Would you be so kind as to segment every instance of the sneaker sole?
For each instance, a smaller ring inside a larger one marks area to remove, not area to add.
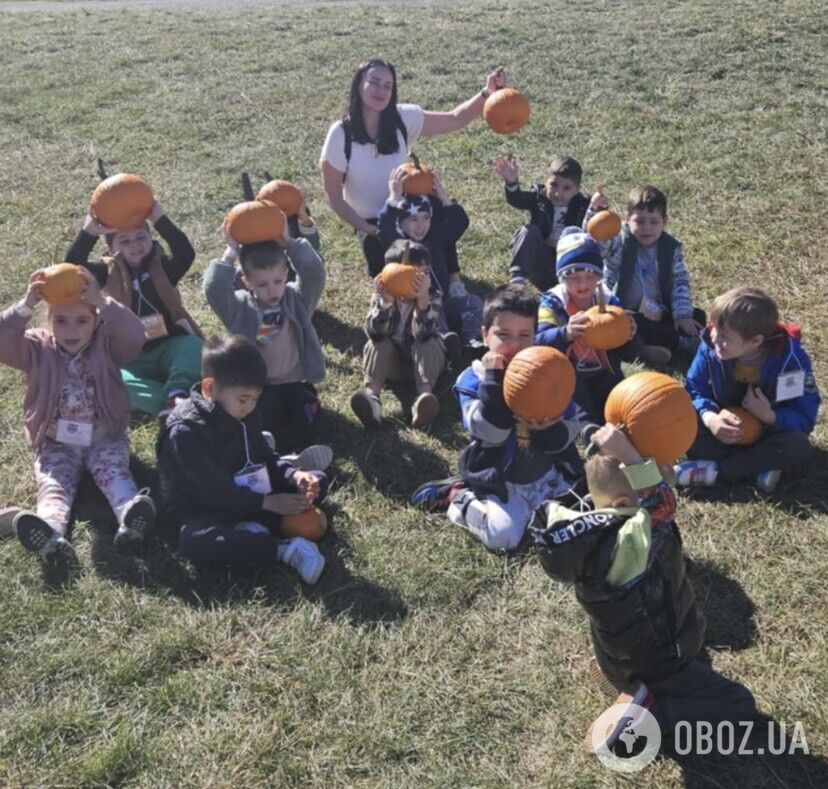
[[[295,468],[301,471],[323,471],[331,465],[334,455],[332,449],[325,445],[312,445],[299,452],[293,464]]]
[[[14,527],[18,540],[23,547],[30,552],[37,553],[43,548],[56,536],[56,532],[43,520],[32,513],[20,512],[14,520]]]
[[[420,429],[427,427],[431,424],[438,414],[440,410],[440,404],[434,395],[430,398],[426,398],[422,401],[414,405],[412,416],[412,427]]]

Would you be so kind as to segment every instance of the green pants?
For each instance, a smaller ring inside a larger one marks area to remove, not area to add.
[[[201,359],[202,341],[199,337],[187,334],[167,338],[144,348],[137,358],[121,370],[122,378],[128,390],[131,409],[155,416],[161,411],[171,392],[188,392],[192,385],[201,378]]]

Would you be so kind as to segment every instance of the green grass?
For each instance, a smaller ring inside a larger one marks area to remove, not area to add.
[[[472,3],[247,8],[222,11],[0,15],[0,248],[4,262],[0,303],[20,298],[29,272],[64,251],[78,228],[95,181],[93,157],[146,176],[199,253],[183,287],[188,305],[208,329],[219,329],[200,296],[200,273],[220,247],[216,230],[227,208],[240,198],[239,172],[268,170],[302,185],[319,220],[330,275],[317,321],[330,364],[323,390],[324,430],[337,452],[332,508],[334,532],[323,545],[330,566],[318,588],[304,590],[288,571],[256,575],[195,572],[158,546],[143,563],[120,559],[111,551],[110,520],[86,528],[101,501],[85,495],[75,536],[85,573],[60,594],[44,588],[35,562],[13,543],[0,545],[0,785],[224,786],[305,784],[377,786],[637,786],[607,771],[581,746],[584,733],[605,704],[584,673],[590,653],[586,621],[570,590],[551,584],[531,554],[496,557],[437,516],[425,516],[404,504],[407,493],[422,480],[452,472],[463,440],[450,394],[431,436],[395,423],[376,434],[363,434],[348,409],[348,399],[360,382],[361,325],[370,289],[354,238],[324,205],[315,165],[327,126],[341,111],[354,64],[376,52],[398,64],[401,100],[446,110],[479,89],[488,70],[503,63],[532,102],[533,121],[515,138],[496,137],[479,121],[463,132],[417,145],[473,219],[460,248],[465,272],[482,292],[506,276],[508,238],[522,217],[507,206],[488,162],[498,153],[518,153],[525,182],[539,177],[553,152],[572,153],[583,163],[587,188],[604,181],[616,207],[634,182],[653,181],[670,195],[671,229],[683,240],[699,304],[736,283],[759,283],[775,295],[786,318],[800,322],[819,379],[826,363],[824,218],[825,188],[824,19],[816,2],[752,3]],[[682,495],[679,521],[709,625],[715,667],[753,688],[762,710],[783,722],[803,721],[812,755],[809,759],[658,760],[643,777],[652,786],[813,786],[826,784],[826,627],[828,434],[821,418],[810,473],[768,500],[743,487],[714,498]],[[21,434],[21,377],[0,371],[0,503],[34,504],[32,459]],[[141,464],[153,465],[153,425],[137,422],[132,441]],[[386,411],[403,415],[390,394]]]

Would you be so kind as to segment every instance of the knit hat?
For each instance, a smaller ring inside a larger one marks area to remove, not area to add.
[[[556,272],[559,279],[571,273],[578,271],[589,271],[596,274],[599,278],[603,277],[603,261],[600,248],[597,242],[588,234],[575,227],[566,227],[560,237],[557,244],[557,253]]]
[[[418,213],[428,213],[430,216],[433,212],[431,201],[428,196],[422,196],[404,195],[400,200],[397,206],[399,210],[407,216],[411,216]]]

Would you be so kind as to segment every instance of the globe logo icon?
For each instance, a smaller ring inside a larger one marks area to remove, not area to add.
[[[630,773],[639,771],[651,763],[658,753],[661,745],[661,730],[655,718],[646,708],[631,703],[614,705],[603,712],[593,724],[591,739],[593,749],[601,762],[607,767],[616,771]]]

